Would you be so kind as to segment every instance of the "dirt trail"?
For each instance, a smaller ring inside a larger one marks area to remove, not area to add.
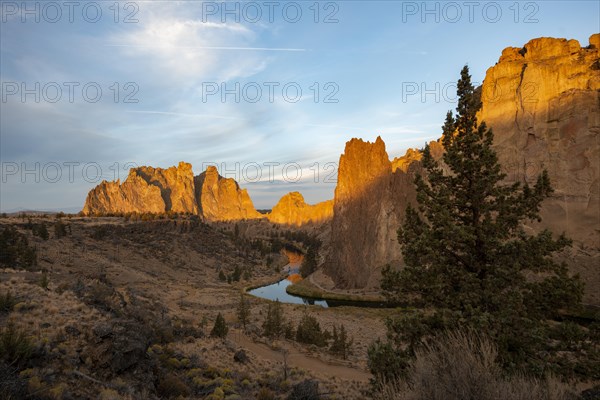
[[[335,377],[345,380],[351,380],[363,382],[368,382],[372,375],[359,369],[327,363],[318,359],[296,352],[298,351],[285,343],[281,345],[286,348],[289,352],[287,360],[289,366],[303,369],[311,373],[316,377],[322,376]],[[265,344],[256,343],[242,333],[230,331],[228,338],[241,347],[264,359],[280,363],[283,363],[283,356],[281,352],[273,350]]]

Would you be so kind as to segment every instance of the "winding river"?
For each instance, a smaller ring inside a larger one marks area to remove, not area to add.
[[[291,262],[284,267],[284,271],[288,272],[288,276],[280,281],[272,284],[249,290],[248,293],[254,296],[275,301],[277,300],[284,303],[315,305],[325,307],[329,306],[326,300],[322,300],[291,295],[286,292],[286,287],[302,279],[299,274],[299,268],[302,260],[290,260]]]

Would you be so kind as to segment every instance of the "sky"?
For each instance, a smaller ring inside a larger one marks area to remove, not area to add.
[[[575,39],[587,47],[589,35],[600,31],[600,1],[458,1],[454,2],[390,1],[244,1],[212,2],[192,1],[0,1],[0,166],[0,211],[9,212],[22,209],[80,211],[88,191],[103,180],[125,179],[129,168],[144,165],[167,168],[183,160],[192,164],[195,175],[215,164],[222,175],[236,179],[241,186],[248,189],[256,207],[268,210],[287,192],[299,190],[310,204],[332,198],[337,176],[337,163],[347,141],[354,137],[372,141],[379,135],[385,141],[390,158],[401,156],[408,149],[439,137],[446,111],[455,108],[455,83],[464,64],[468,65],[475,83],[482,83],[486,69],[494,65],[505,47],[521,47],[533,38],[545,36]]]

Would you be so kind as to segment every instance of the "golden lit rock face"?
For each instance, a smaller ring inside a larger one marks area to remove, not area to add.
[[[219,175],[217,168],[213,166],[209,166],[205,172],[195,177],[196,193],[201,214],[209,221],[225,221],[262,218],[264,216],[256,211],[246,189],[240,189],[236,181],[231,178],[225,178]]]
[[[290,192],[282,197],[272,210],[267,216],[270,222],[281,224],[299,226],[311,223],[315,224],[322,223],[331,219],[333,215],[333,200],[329,200],[312,205],[306,203],[301,193],[297,192]]]
[[[557,234],[564,232],[587,248],[598,249],[600,213],[600,85],[600,33],[590,37],[590,46],[583,48],[574,40],[543,38],[532,40],[522,48],[506,48],[497,64],[488,70],[482,88],[483,107],[477,118],[494,129],[495,147],[509,181],[533,182],[544,168],[548,170],[555,194],[545,202],[542,210],[543,226],[531,225],[532,229],[548,228]],[[388,263],[402,265],[397,235],[407,204],[415,201],[414,173],[420,169],[420,152],[411,149],[402,157],[389,161],[383,142],[379,138],[374,144],[354,138],[348,142],[340,161],[338,184],[335,192],[331,247],[325,268],[338,287],[362,288],[376,285],[382,266]],[[584,280],[600,284],[597,268],[585,268],[579,271]],[[439,141],[430,142],[431,153],[437,160],[443,156],[443,147]],[[589,257],[576,254],[570,263],[591,265]],[[588,297],[594,303],[600,299]]]
[[[478,116],[479,121],[484,121],[494,130],[496,151],[510,182],[516,181],[534,183],[537,176],[544,168],[548,170],[555,193],[543,206],[542,217],[545,226],[557,233],[566,232],[571,238],[596,247],[599,240],[597,229],[600,219],[600,143],[598,139],[600,132],[600,33],[590,37],[590,46],[582,48],[576,40],[545,38],[531,40],[521,49],[510,48],[505,50],[499,62],[488,70],[482,88],[483,107]]]
[[[83,210],[87,214],[100,214],[138,212],[162,213],[168,211],[197,213],[197,206],[194,195],[193,176],[191,164],[180,162],[178,166],[166,169],[147,167],[132,168],[125,182],[121,185],[119,180],[112,182],[104,181],[89,192]]]

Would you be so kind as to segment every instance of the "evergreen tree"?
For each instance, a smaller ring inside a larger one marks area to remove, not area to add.
[[[235,282],[238,282],[240,279],[241,275],[241,271],[240,267],[236,265],[233,272],[231,276],[231,280]]]
[[[37,254],[35,248],[30,246],[27,236],[17,231],[17,229],[13,226],[10,225],[5,227],[0,234],[0,266],[11,268],[28,268],[37,265]]]
[[[239,321],[242,325],[244,330],[246,330],[247,323],[249,322],[249,318],[251,314],[250,306],[249,303],[244,295],[245,294],[241,294],[237,309],[237,316]]]
[[[211,331],[210,336],[213,337],[217,337],[222,338],[226,337],[228,332],[228,328],[224,319],[224,318],[221,313],[219,313],[216,318],[215,323],[212,330]]]
[[[351,352],[351,348],[353,344],[353,339],[349,338],[344,325],[340,325],[339,333],[334,324],[333,336],[333,340],[330,348],[330,352],[340,356],[345,360]]]
[[[267,315],[265,320],[263,324],[263,335],[268,337],[272,339],[280,336],[284,333],[285,323],[281,306],[281,304],[279,301],[275,301],[268,304]]]
[[[312,344],[322,347],[326,345],[326,342],[318,320],[313,316],[305,314],[302,318],[297,328],[296,333],[296,340],[301,343]]]
[[[67,229],[65,224],[59,219],[58,218],[54,225],[54,230],[55,238],[61,238],[67,235]]]
[[[33,226],[32,231],[33,234],[43,239],[44,240],[48,240],[49,238],[49,233],[47,228],[45,224],[44,223],[40,223]]]
[[[223,282],[227,281],[227,278],[223,270],[220,270],[219,273],[218,277],[220,281],[224,281]]]
[[[503,366],[511,368],[528,364],[530,372],[544,367],[545,338],[550,329],[549,319],[557,317],[559,310],[577,306],[582,297],[582,285],[578,278],[569,276],[566,265],[555,262],[552,255],[571,243],[562,235],[556,240],[547,229],[530,236],[524,231],[523,223],[540,220],[539,212],[542,201],[553,193],[546,170],[541,173],[533,187],[517,183],[510,185],[502,183],[505,178],[493,147],[493,133],[483,122],[479,124],[475,115],[482,105],[465,65],[457,86],[458,102],[456,118],[448,111],[443,129],[442,143],[444,147],[443,164],[433,158],[428,145],[424,148],[422,162],[424,174],[415,177],[418,208],[407,207],[405,221],[398,234],[406,267],[400,271],[384,268],[382,287],[390,299],[436,310],[433,314],[416,311],[388,321],[388,336],[401,348],[400,343],[409,344],[407,351],[399,354],[410,355],[423,338],[436,329],[454,328],[461,324],[490,333],[497,341]]]

